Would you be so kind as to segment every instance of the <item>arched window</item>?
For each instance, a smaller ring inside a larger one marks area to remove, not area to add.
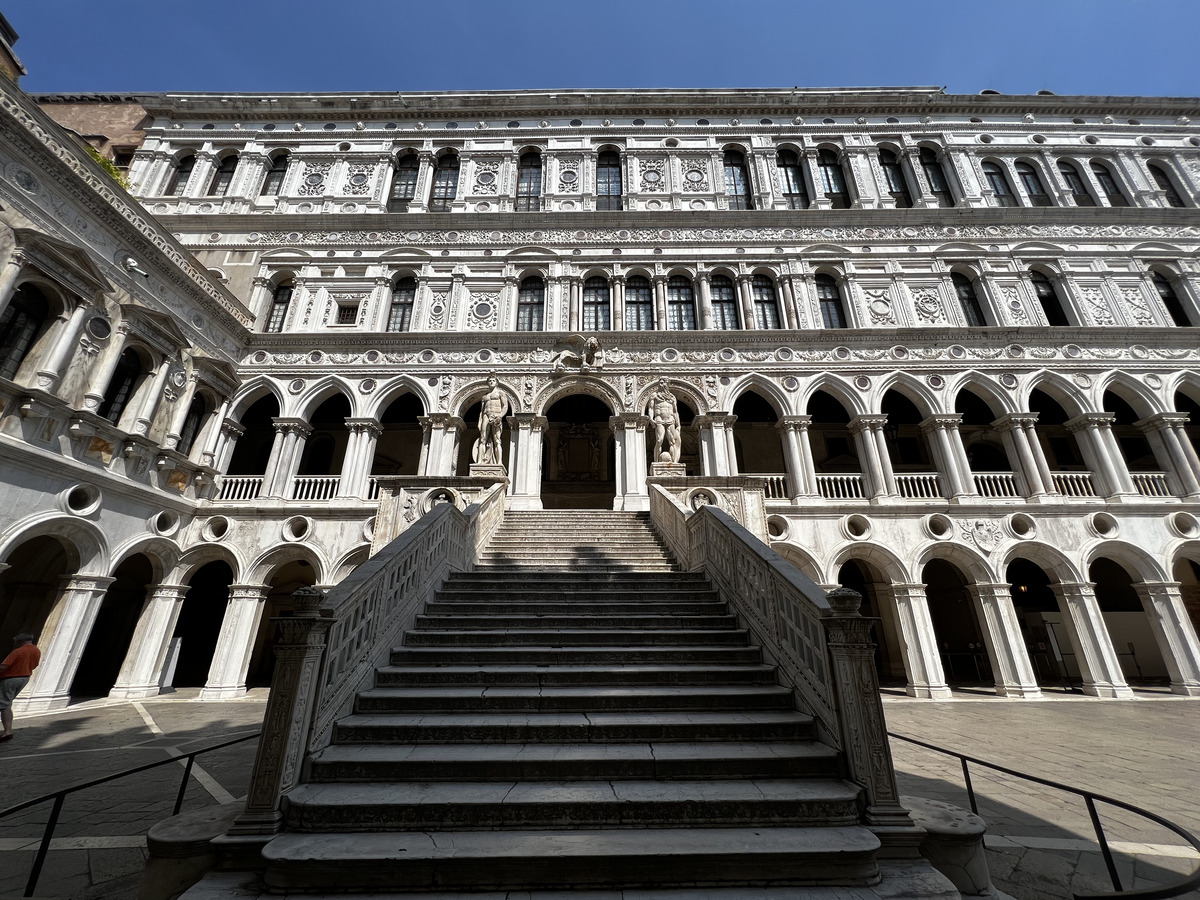
[[[828,329],[843,329],[848,327],[847,318],[838,286],[834,278],[828,275],[823,274],[815,276],[815,284],[824,327]]]
[[[668,279],[667,290],[668,330],[695,330],[696,326],[694,295],[691,280],[684,276],[672,276]]]
[[[119,422],[126,407],[136,388],[142,374],[142,361],[134,349],[126,349],[121,356],[100,404],[97,410],[97,414],[115,424]]]
[[[1036,207],[1046,207],[1054,205],[1051,198],[1046,192],[1036,169],[1031,163],[1022,161],[1016,163],[1015,169],[1028,196],[1032,205]]]
[[[991,161],[982,163],[982,169],[988,184],[994,195],[997,205],[1004,207],[1020,207],[1019,199],[1012,191],[1007,179],[1000,165]]]
[[[755,317],[755,328],[765,330],[782,328],[782,324],[775,290],[771,279],[763,275],[755,275],[752,280],[751,285]]]
[[[282,333],[293,293],[293,284],[289,280],[281,283],[275,288],[265,330],[268,333]]]
[[[460,165],[459,157],[453,153],[447,153],[438,159],[432,184],[429,205],[429,212],[449,212],[457,193]]]
[[[260,196],[276,196],[280,193],[290,160],[289,154],[285,151],[276,154],[272,159],[270,167],[263,182],[260,192]]]
[[[1168,278],[1158,272],[1153,272],[1152,281],[1159,296],[1171,319],[1176,326],[1183,327],[1189,327],[1193,324]]]
[[[739,328],[739,322],[734,284],[728,277],[718,275],[711,279],[710,288],[713,318],[713,328],[720,330],[735,330]]]
[[[1065,181],[1074,201],[1076,206],[1083,207],[1093,207],[1097,204],[1089,191],[1083,178],[1074,164],[1066,160],[1061,160],[1058,164],[1058,168]]]
[[[607,150],[600,153],[597,160],[597,189],[596,210],[601,211],[622,210],[622,178],[620,157],[616,151]]]
[[[534,150],[521,155],[519,161],[516,207],[516,211],[539,211],[542,188],[542,164],[540,154]]]
[[[831,207],[835,209],[847,209],[850,205],[850,198],[843,170],[835,155],[832,151],[825,149],[818,152],[817,162],[821,177],[823,194],[831,201]]]
[[[905,178],[902,166],[897,156],[892,150],[884,148],[879,150],[879,162],[883,172],[889,194],[895,200],[897,208],[912,208],[912,197]]]
[[[1070,323],[1066,315],[1056,291],[1048,276],[1036,270],[1029,273],[1038,300],[1050,326],[1068,326]]]
[[[1148,169],[1158,189],[1164,192],[1166,200],[1169,206],[1182,209],[1185,205],[1167,172],[1155,163],[1148,163]]]
[[[231,153],[222,158],[213,175],[207,192],[208,196],[225,196],[228,192],[236,170],[238,162],[238,154]]]
[[[919,159],[929,184],[931,191],[937,199],[940,207],[949,208],[954,206],[954,199],[942,166],[932,148],[924,147],[920,150]]]
[[[981,327],[987,325],[974,285],[967,276],[956,272],[951,275],[952,282],[966,321],[969,326]]]
[[[1098,161],[1091,162],[1091,168],[1110,205],[1114,207],[1128,207],[1129,203],[1108,166]]]
[[[404,212],[408,210],[409,203],[414,199],[419,171],[419,160],[417,155],[411,153],[400,156],[397,160],[387,207],[389,212]]]
[[[730,210],[748,210],[754,208],[750,190],[744,155],[739,150],[729,149],[724,153],[724,168],[725,188]]]
[[[610,326],[610,290],[608,281],[604,277],[594,276],[586,279],[583,287],[581,325],[584,330],[608,330]]]
[[[49,304],[43,293],[31,284],[22,284],[16,290],[0,318],[0,377],[12,380],[42,331],[49,314]]]
[[[806,209],[809,205],[809,198],[798,155],[793,150],[783,149],[777,155],[777,166],[782,187],[783,195],[790,209]]]
[[[539,331],[543,330],[545,286],[543,281],[540,277],[532,276],[522,280],[519,287],[517,311],[517,331]]]
[[[165,193],[169,196],[183,196],[195,165],[196,159],[193,154],[189,154],[179,159],[171,176]]]
[[[176,448],[179,453],[189,456],[207,410],[205,401],[202,396],[197,395],[193,398],[183,422]]]
[[[388,332],[406,332],[411,330],[413,313],[415,305],[417,282],[413,277],[405,277],[396,281],[393,287],[387,327]]]
[[[650,281],[642,276],[632,276],[627,279],[625,293],[625,329],[630,331],[645,330],[654,330],[654,305]]]

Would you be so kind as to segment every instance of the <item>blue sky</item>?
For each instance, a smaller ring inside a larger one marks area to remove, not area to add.
[[[198,2],[177,0],[0,0],[5,14],[21,36],[16,48],[31,74],[22,81],[28,91],[388,91],[602,87],[783,87],[940,85],[953,92],[998,91],[1200,96],[1200,0],[790,0],[608,0],[604,2],[383,0]]]

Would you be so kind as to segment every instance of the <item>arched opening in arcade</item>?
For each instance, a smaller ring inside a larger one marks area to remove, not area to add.
[[[113,573],[115,579],[109,586],[103,598],[73,680],[70,691],[72,698],[97,697],[106,696],[115,684],[121,666],[130,648],[139,617],[145,604],[148,589],[155,579],[153,563],[143,554],[134,554],[122,562]]]
[[[890,579],[877,568],[864,560],[852,559],[842,564],[837,577],[838,585],[857,591],[863,597],[860,612],[863,616],[878,620],[871,625],[871,637],[875,644],[875,663],[880,685],[886,687],[903,687],[908,684],[902,649],[898,636],[898,627],[895,617],[895,608],[890,596]]]
[[[1111,428],[1127,468],[1131,474],[1142,473],[1164,472],[1167,468],[1168,460],[1158,460],[1145,434],[1134,423],[1146,417],[1138,414],[1128,402],[1114,391],[1110,390],[1104,392],[1102,400],[1103,409],[1115,416]]]
[[[337,393],[322,402],[313,412],[309,423],[312,430],[305,442],[291,493],[285,490],[284,495],[303,500],[330,498],[337,493],[337,482],[341,472],[349,440],[349,432],[345,421],[351,414],[350,402],[343,394]]]
[[[238,439],[231,455],[227,474],[231,476],[260,476],[265,474],[275,437],[274,419],[278,417],[280,412],[279,403],[273,395],[268,394],[250,405],[242,415],[239,423],[244,430]]]
[[[176,687],[203,687],[206,683],[226,612],[234,576],[232,568],[224,561],[218,560],[203,565],[191,576],[173,634],[173,642],[178,639],[178,646],[173,648],[176,661],[173,679],[166,684]],[[168,660],[168,675],[170,663],[170,654]]]
[[[1051,587],[1052,579],[1042,567],[1028,559],[1016,558],[1008,565],[1005,577],[1010,587],[1010,593],[1023,640],[1038,684],[1042,686],[1079,686],[1082,681],[1076,650],[1068,626],[1064,624],[1059,601]]]
[[[14,634],[27,632],[39,637],[52,609],[62,594],[64,578],[77,572],[78,560],[75,548],[54,536],[44,535],[32,538],[13,548],[5,561],[10,565],[0,576],[0,647],[7,654]]]
[[[855,442],[849,430],[850,416],[843,404],[826,391],[816,391],[809,400],[806,410],[811,419],[810,430],[810,441],[818,487],[823,496],[835,499],[858,499],[864,496],[860,463]]]
[[[927,563],[922,570],[922,581],[925,585],[928,606],[947,684],[967,686],[993,686],[995,682],[990,659],[974,599],[968,589],[969,581],[957,566],[947,560],[935,559]]]
[[[423,403],[415,394],[405,393],[391,402],[380,417],[381,431],[376,443],[370,476],[408,476],[418,474],[422,442],[422,427],[418,419],[424,415]]]
[[[1013,477],[1013,465],[1000,433],[993,424],[998,417],[996,412],[988,402],[969,388],[965,388],[956,396],[955,411],[961,415],[960,433],[969,466],[979,491],[986,497],[1020,496]]]
[[[543,441],[541,497],[544,509],[613,509],[616,494],[615,477],[615,442],[609,423],[612,411],[604,402],[590,395],[574,394],[558,400],[546,412],[547,428]]]
[[[786,475],[786,465],[781,436],[777,426],[780,419],[779,413],[769,401],[756,391],[749,390],[740,395],[733,406],[732,412],[736,419],[733,426],[737,471],[744,474]]]
[[[1095,596],[1126,681],[1131,684],[1153,685],[1165,685],[1169,683],[1169,673],[1156,636],[1142,600],[1134,586],[1142,578],[1133,575],[1121,564],[1109,557],[1099,557],[1089,566],[1088,577],[1094,585]]]
[[[246,680],[247,687],[270,687],[276,658],[274,649],[280,638],[280,627],[274,618],[291,616],[294,610],[293,595],[298,589],[315,585],[315,570],[307,559],[297,559],[278,566],[267,580],[268,592],[252,650]]]
[[[1177,412],[1186,413],[1189,417],[1189,421],[1184,427],[1184,431],[1189,439],[1194,452],[1200,456],[1200,388],[1189,386],[1188,390],[1180,389],[1174,394],[1174,408]]]
[[[920,425],[925,418],[913,401],[895,389],[886,391],[882,399],[881,412],[887,416],[884,433],[893,470],[897,478],[897,486],[902,495],[923,498],[946,496],[947,485],[939,485],[928,440]],[[922,475],[932,477],[922,479]]]
[[[1030,393],[1029,404],[1030,410],[1037,414],[1035,429],[1043,453],[1050,468],[1055,475],[1073,475],[1089,472],[1076,437],[1067,430],[1066,423],[1070,417],[1060,402],[1041,389],[1035,389]],[[1083,489],[1073,489],[1074,479],[1055,477],[1056,488],[1070,494],[1078,494]]]

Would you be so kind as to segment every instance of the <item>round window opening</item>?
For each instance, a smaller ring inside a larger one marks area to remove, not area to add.
[[[220,540],[227,536],[230,530],[230,525],[229,520],[222,516],[214,516],[207,521],[202,531],[202,535],[206,540],[215,541]]]
[[[362,173],[357,173],[350,178],[350,183],[354,185],[359,186],[366,184],[368,181],[368,176]]]
[[[76,485],[67,491],[66,502],[67,508],[73,513],[80,515],[88,514],[98,508],[101,498],[100,491],[92,485]]]
[[[305,179],[306,184],[315,186],[321,184],[323,181],[323,176],[317,173],[313,173],[308,175]]]
[[[482,302],[475,305],[475,315],[480,318],[485,318],[491,315],[492,311],[492,307],[490,303]]]
[[[112,329],[111,322],[106,318],[102,316],[94,316],[87,322],[87,330],[90,335],[95,338],[101,340],[107,339],[111,335]]]
[[[659,172],[652,170],[646,172],[643,177],[646,182],[653,183],[660,181],[661,175]]]

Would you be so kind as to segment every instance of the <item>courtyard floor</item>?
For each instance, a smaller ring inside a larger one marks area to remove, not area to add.
[[[1045,701],[1007,701],[984,692],[960,691],[951,702],[918,701],[885,689],[884,704],[889,730],[1046,778],[1113,796],[1158,813],[1200,835],[1200,701],[1180,699],[1160,691],[1139,691],[1137,701],[1103,701],[1050,692]],[[256,731],[265,712],[265,690],[234,701],[199,702],[194,690],[182,692],[136,703],[95,700],[57,712],[17,718],[15,739],[0,746],[0,809],[51,791]],[[1071,892],[1112,890],[1082,800],[982,770],[972,773],[982,815],[988,820],[988,860],[995,885],[1018,900],[1069,897]],[[90,900],[134,897],[145,856],[145,830],[170,814],[182,771],[181,764],[172,764],[69,797],[36,896]],[[1195,857],[1176,836],[1133,815],[1101,808],[1125,889],[1169,881],[1197,865]],[[967,807],[958,761],[896,740],[893,749],[902,793],[932,797]],[[185,810],[227,802],[245,793],[255,741],[199,757],[186,797]],[[51,805],[46,804],[0,821],[0,900],[20,897]]]

